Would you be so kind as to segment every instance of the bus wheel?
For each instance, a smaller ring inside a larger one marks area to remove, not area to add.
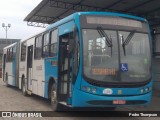
[[[9,87],[8,80],[8,76],[6,72],[5,80],[6,86]]]
[[[27,93],[25,85],[25,80],[23,76],[22,81],[21,87],[22,85],[21,89],[22,87],[22,94],[25,96],[27,96]]]
[[[51,96],[51,106],[54,112],[55,111],[60,111],[60,106],[57,99],[57,93],[55,84],[53,84],[51,90],[51,94],[50,92]]]

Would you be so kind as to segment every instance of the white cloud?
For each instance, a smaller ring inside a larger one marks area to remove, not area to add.
[[[27,23],[23,21],[26,16],[43,0],[0,0],[0,38],[5,38],[5,31],[1,26],[2,23],[5,23],[7,25],[9,23],[11,24],[11,28],[8,31],[8,38],[20,39],[25,37],[43,30],[42,28],[33,27],[29,26],[27,26]]]
[[[40,0],[0,0],[0,16],[9,17],[23,17],[23,18],[33,9],[42,1]]]

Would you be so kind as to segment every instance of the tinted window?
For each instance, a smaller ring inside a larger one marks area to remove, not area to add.
[[[13,48],[8,48],[7,53],[7,62],[12,62],[13,58]]]
[[[56,56],[57,48],[57,32],[58,30],[57,29],[51,32],[51,46],[50,44],[51,49],[50,53],[50,57],[55,57]]]
[[[49,55],[49,33],[45,33],[47,34],[44,34],[43,43],[43,57],[48,57]]]
[[[40,36],[36,38],[35,41],[35,59],[40,59],[42,56],[42,36]]]
[[[21,45],[21,61],[25,61],[26,57],[26,42],[23,42]]]

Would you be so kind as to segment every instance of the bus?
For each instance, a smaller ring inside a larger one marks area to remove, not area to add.
[[[151,37],[149,25],[146,19],[140,17],[124,14],[108,12],[77,12],[50,25],[42,32],[26,39],[21,40],[21,41],[6,47],[3,50],[3,79],[7,85],[15,86],[22,90],[22,94],[25,96],[34,94],[51,100],[51,108],[55,111],[59,111],[62,110],[61,104],[63,105],[74,108],[102,107],[115,109],[116,107],[125,106],[147,106],[151,103],[152,87],[152,76],[151,53]]]
[[[18,64],[19,60],[19,43],[17,42],[18,43],[14,43],[4,48],[3,49],[2,64],[2,78],[4,82],[5,80],[6,85],[9,86],[9,85],[18,87],[19,85],[19,74],[18,76],[19,70],[19,65],[18,67],[19,63]]]

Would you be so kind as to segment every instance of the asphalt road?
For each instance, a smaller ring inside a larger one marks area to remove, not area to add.
[[[0,79],[0,111],[49,111],[53,112],[52,111],[50,104],[50,101],[41,97],[34,95],[26,97],[22,95],[21,91],[18,89],[14,87],[6,87],[5,83]],[[132,112],[137,110],[140,111],[160,111],[160,95],[158,91],[155,91],[153,95],[152,103],[151,103],[150,107],[144,108],[146,107],[124,107],[118,108],[115,110],[119,112],[119,114],[124,112],[122,111],[132,111]],[[77,113],[79,117],[72,117],[76,113],[70,112],[65,112],[65,114],[63,113],[58,113],[58,116],[60,117],[48,117],[38,118],[40,120],[46,120],[55,118],[53,119],[57,120],[64,120],[65,117],[65,120],[78,120],[76,119],[82,120],[80,119],[87,120],[98,120],[96,119],[106,120],[106,117],[84,117],[82,112]],[[123,118],[123,120],[129,120],[127,119],[138,120],[147,120],[152,119],[154,118],[139,117],[125,117],[127,118]],[[113,119],[117,120],[121,119],[118,117],[107,117],[107,120],[113,120]],[[9,119],[11,118],[9,118],[0,118],[0,120]],[[96,114],[96,112],[89,112],[89,114]],[[98,112],[98,115],[101,116],[101,112]],[[155,118],[153,119],[156,120],[160,119],[160,118]],[[24,118],[26,120],[31,118]],[[17,120],[17,118],[12,118],[14,120],[14,119]],[[37,118],[36,118],[33,119],[37,120]],[[55,114],[54,111],[53,114]],[[56,114],[57,116],[57,113]]]

